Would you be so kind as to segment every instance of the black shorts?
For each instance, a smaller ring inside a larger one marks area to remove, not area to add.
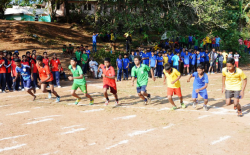
[[[240,91],[227,90],[226,89],[225,94],[226,99],[233,98],[240,99],[241,98],[240,93],[242,91]]]
[[[49,85],[53,85],[53,81],[49,81],[51,82],[44,82],[41,84],[46,84],[48,86]]]

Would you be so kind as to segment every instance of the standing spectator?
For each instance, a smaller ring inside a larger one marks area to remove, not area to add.
[[[203,49],[201,49],[200,54],[200,63],[203,67],[204,69],[205,63],[205,51],[204,53]],[[208,45],[209,47],[209,44]]]
[[[83,74],[86,74],[87,72],[87,67],[88,59],[88,55],[87,55],[85,50],[83,50],[83,54],[81,55],[82,67]]]
[[[50,61],[47,55],[47,52],[43,52],[43,58],[42,63],[45,65],[49,66],[49,63]]]
[[[123,64],[122,56],[120,53],[119,56],[116,61],[117,71],[117,82],[120,81],[121,81],[122,72]]]
[[[0,51],[0,84],[2,89],[0,91],[3,93],[5,93],[6,83],[6,73],[5,60],[3,58],[3,53],[4,52]]]
[[[228,57],[229,58],[233,58],[233,53],[234,52],[230,51]]]
[[[133,67],[135,66],[134,61],[135,54],[134,49],[129,56],[129,60],[130,62],[129,66],[130,70],[130,73],[129,73],[131,77],[131,72]]]
[[[111,41],[110,46],[111,44],[111,50],[114,51],[115,51],[115,43],[116,37],[114,32],[113,31],[112,29],[110,35],[111,36],[110,43]]]
[[[174,56],[173,53],[172,54],[169,50],[168,53],[168,62],[172,68],[172,57]],[[164,66],[165,66],[165,65],[164,64]]]
[[[128,80],[128,74],[129,64],[129,60],[127,54],[124,54],[123,63],[123,80],[126,80],[124,79]]]
[[[183,73],[185,76],[185,72],[186,70],[186,75],[189,75],[189,60],[190,56],[187,50],[186,52],[183,59],[184,61],[184,66]]]
[[[192,51],[192,56],[191,54],[192,59],[191,66],[192,64],[190,72],[194,73],[196,70],[196,60],[197,62],[196,58],[197,60],[196,51],[194,51],[196,52]]]
[[[217,72],[220,73],[222,73],[223,64],[224,56],[223,57],[222,52],[219,52],[218,57],[218,68]]]
[[[208,50],[206,50],[205,55],[205,68],[204,68],[207,73],[209,69],[209,64],[210,66],[209,61],[209,54]]]
[[[85,46],[86,53],[88,56],[88,60],[90,57],[90,53],[91,55],[90,49],[89,51],[88,46]]]
[[[197,50],[198,50],[199,45],[199,41],[197,37],[194,37],[194,49]]]
[[[94,78],[97,79],[100,77],[102,72],[99,72],[100,76],[98,74],[98,64],[94,59],[92,56],[90,59],[89,65],[90,67],[90,71],[94,74]]]
[[[12,91],[12,87],[11,89],[12,84],[11,69],[11,59],[12,53],[7,53],[7,58],[6,56],[7,60],[6,58],[7,65],[5,65],[6,69],[6,81],[7,87],[9,91]]]
[[[179,72],[179,64],[180,58],[179,57],[179,53],[175,53],[175,54],[172,58],[171,60],[173,61],[173,68],[177,69]]]
[[[217,37],[213,37],[212,40],[212,48],[216,48],[216,39],[215,38]]]
[[[188,48],[192,48],[193,40],[193,36],[190,34],[188,37]]]
[[[82,54],[80,50],[80,49],[79,45],[76,49],[77,49],[75,53],[75,56],[77,60],[77,65],[81,66],[81,54]]]
[[[210,66],[208,72],[208,74],[211,74],[209,73],[214,74],[215,71],[216,73],[216,64],[217,54],[215,50],[215,48],[213,48],[209,55],[210,61]]]
[[[58,88],[61,88],[60,83],[60,75],[59,68],[61,68],[61,63],[59,59],[58,59],[56,54],[54,52],[53,57],[53,59],[51,59],[50,64],[52,69],[53,81],[54,87],[56,84]]]
[[[142,63],[148,66],[149,66],[149,57],[151,56],[151,52],[148,50],[146,50],[145,53],[142,54]]]
[[[15,53],[13,54],[13,58],[11,62],[11,70],[12,80],[16,78],[17,74],[16,69],[16,65],[14,60],[17,59],[18,59],[18,55],[19,54]],[[14,83],[13,81],[13,91],[18,91],[19,89],[20,82],[20,78],[19,75]]]
[[[220,44],[221,38],[217,36],[216,35],[215,41],[217,50],[220,50]]]
[[[69,46],[67,49],[69,55],[72,55],[73,54],[74,48],[70,43]]]
[[[158,54],[157,60],[157,64],[156,75],[160,78],[162,78],[163,66],[163,59],[162,54],[160,51]]]
[[[96,46],[97,40],[97,36],[100,34],[96,33],[93,33],[92,39],[93,43],[93,52],[96,52],[97,50]]]
[[[167,62],[168,64],[169,57],[168,59],[168,54],[165,52],[163,55],[163,65],[164,67]]]
[[[132,38],[130,34],[128,33],[130,32],[128,32],[124,34],[124,36],[126,39],[126,52],[129,53],[130,49],[130,45],[132,41]]]
[[[241,58],[241,56],[237,53],[239,52],[235,52],[234,56],[236,68],[237,67],[239,66],[239,58]]]
[[[64,56],[65,58],[67,53],[67,49],[66,45],[63,45],[62,51],[64,52],[62,53]]]
[[[225,50],[224,49],[222,54],[224,58],[223,63],[224,68],[226,66],[226,62],[228,57],[228,52],[227,54]]]

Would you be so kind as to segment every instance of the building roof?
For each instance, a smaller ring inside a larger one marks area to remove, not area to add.
[[[12,15],[27,14],[33,14],[34,8],[33,8],[29,6],[21,7],[23,6],[13,6],[13,8],[7,8],[4,13],[4,15]],[[46,9],[42,8],[40,9],[35,9],[36,11],[36,15],[47,14],[49,14]]]

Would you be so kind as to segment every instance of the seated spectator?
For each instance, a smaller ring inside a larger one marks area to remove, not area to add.
[[[95,60],[94,62],[94,58],[92,56],[89,63],[90,71],[91,72],[92,72],[95,79],[99,79],[101,77],[102,73],[103,72],[99,72],[99,75],[98,73],[98,64]]]

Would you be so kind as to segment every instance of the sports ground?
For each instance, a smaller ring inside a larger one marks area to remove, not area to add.
[[[150,78],[147,90],[152,95],[152,100],[150,105],[145,106],[136,93],[136,87],[131,87],[131,81],[124,81],[117,83],[119,101],[122,106],[114,106],[114,99],[109,93],[111,102],[108,106],[104,106],[105,99],[102,93],[102,80],[87,79],[88,85],[88,91],[95,101],[95,105],[92,106],[88,105],[89,101],[85,98],[78,105],[74,105],[75,99],[70,94],[71,86],[72,82],[61,82],[62,88],[56,88],[56,90],[61,97],[61,103],[55,103],[55,98],[47,99],[47,94],[42,94],[40,90],[37,91],[37,98],[34,102],[31,97],[25,92],[20,92],[0,94],[0,126],[1,130],[0,135],[0,154],[9,155],[67,155],[71,154],[78,155],[95,155],[99,154],[116,155],[147,155],[151,154],[160,155],[233,155],[238,154],[245,155],[249,155],[250,149],[249,145],[250,137],[250,88],[248,83],[244,99],[240,100],[242,107],[243,117],[237,117],[237,113],[233,109],[233,105],[229,106],[225,106],[225,96],[221,91],[221,74],[209,75],[208,96],[209,94],[209,110],[205,112],[202,108],[202,101],[199,97],[200,104],[194,109],[191,104],[192,81],[187,83],[187,76],[180,79],[184,103],[188,105],[186,109],[179,109],[175,111],[170,111],[171,105],[166,97],[166,85],[163,85],[163,79],[157,79],[155,83]],[[250,77],[250,71],[246,69],[244,71],[247,77]],[[177,96],[174,101],[180,106]],[[83,97],[82,93],[78,90],[78,94]]]

